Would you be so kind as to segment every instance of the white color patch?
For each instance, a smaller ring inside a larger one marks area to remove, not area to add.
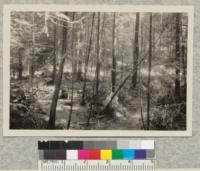
[[[154,149],[154,140],[144,140],[142,141],[141,142],[141,149]]]
[[[78,160],[78,151],[76,150],[67,150],[67,160]]]

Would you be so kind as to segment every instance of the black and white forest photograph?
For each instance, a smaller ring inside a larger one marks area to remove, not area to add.
[[[45,11],[10,11],[10,41],[9,82],[10,86],[9,105],[9,129],[20,130],[131,130],[172,131],[187,131],[187,87],[188,33],[188,13],[182,12],[113,12]]]

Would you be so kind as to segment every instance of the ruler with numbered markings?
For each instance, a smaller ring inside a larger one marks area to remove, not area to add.
[[[60,160],[40,160],[39,163],[39,170],[42,171],[153,171],[156,169],[156,165],[155,160],[127,160],[129,161],[121,160],[113,160],[101,161],[103,160],[93,161],[89,160],[85,161],[78,161]]]

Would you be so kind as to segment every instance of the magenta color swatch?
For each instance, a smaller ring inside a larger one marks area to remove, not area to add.
[[[78,150],[78,160],[88,160],[89,158],[89,150]]]

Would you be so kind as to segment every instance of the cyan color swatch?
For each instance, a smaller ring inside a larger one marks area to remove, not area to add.
[[[124,159],[130,160],[135,159],[135,150],[129,149],[127,149],[123,151],[123,155]]]

